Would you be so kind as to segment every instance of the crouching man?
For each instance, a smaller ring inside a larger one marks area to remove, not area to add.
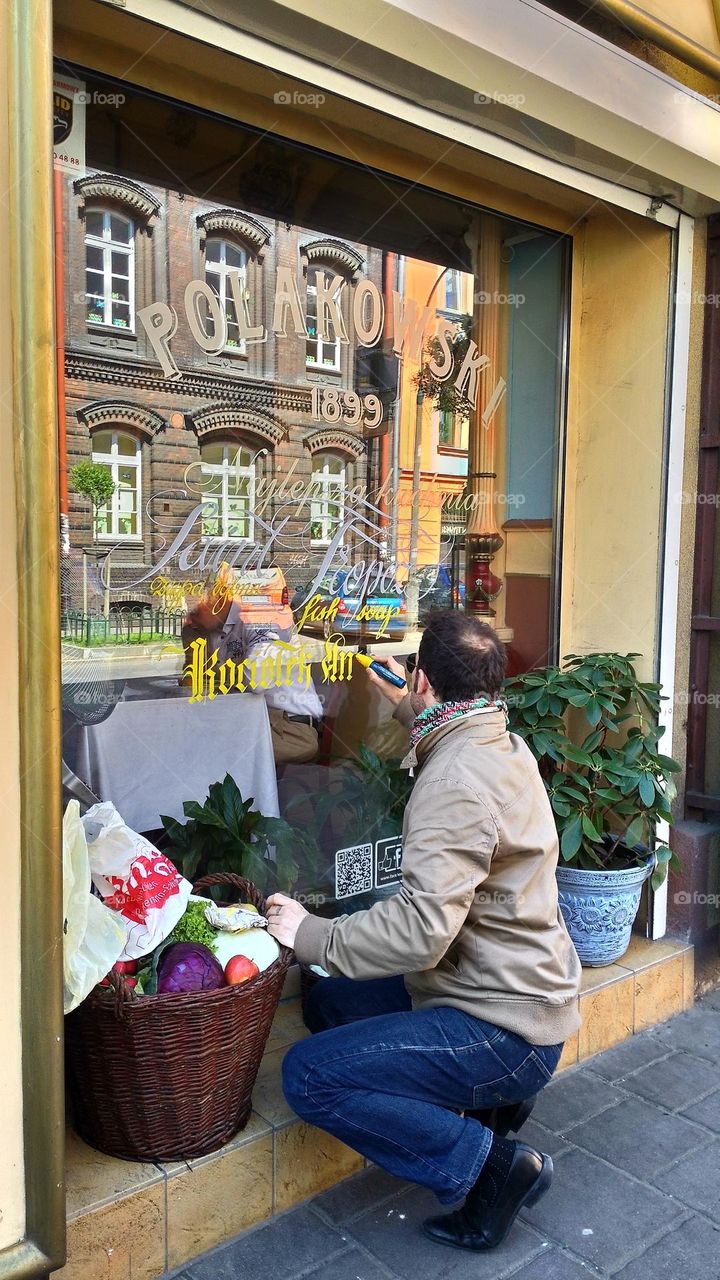
[[[435,1242],[476,1250],[492,1249],[505,1238],[521,1208],[534,1202],[548,1189],[552,1175],[551,1157],[509,1137],[529,1114],[533,1098],[553,1076],[565,1039],[577,1030],[580,965],[559,911],[555,875],[559,847],[551,809],[534,757],[521,739],[509,732],[500,693],[505,669],[505,650],[490,626],[449,610],[434,615],[424,633],[407,695],[369,673],[385,697],[397,702],[395,715],[410,728],[411,749],[405,763],[416,770],[416,782],[405,812],[401,891],[362,912],[329,920],[311,916],[300,904],[278,893],[269,899],[270,932],[304,963],[322,965],[332,976],[317,982],[306,1008],[306,1022],[317,1034],[294,1045],[285,1058],[282,1083],[289,1103],[301,1117],[334,1135],[394,1175],[431,1188],[442,1204],[464,1203],[452,1212],[426,1220],[423,1231]],[[404,677],[404,669],[389,659],[388,666]]]

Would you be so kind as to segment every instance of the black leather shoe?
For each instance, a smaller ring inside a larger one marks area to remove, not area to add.
[[[511,1165],[504,1183],[490,1206],[483,1197],[482,1173],[460,1209],[445,1215],[426,1219],[423,1225],[424,1234],[436,1242],[454,1247],[478,1251],[495,1248],[506,1238],[519,1211],[535,1203],[548,1189],[552,1180],[553,1166],[551,1158],[534,1150],[525,1144],[517,1142]]]
[[[508,1133],[517,1133],[530,1116],[536,1104],[538,1094],[518,1103],[493,1108],[466,1111],[465,1116],[477,1120],[490,1129],[499,1137],[506,1137]]]

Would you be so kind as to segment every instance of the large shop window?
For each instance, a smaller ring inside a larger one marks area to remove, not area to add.
[[[539,227],[336,157],[332,132],[324,152],[75,69],[87,105],[82,156],[66,177],[56,235],[64,256],[65,376],[60,442],[70,476],[62,610],[66,763],[135,830],[148,834],[191,876],[206,871],[218,841],[210,814],[199,814],[211,786],[228,777],[236,830],[221,839],[228,870],[247,870],[248,841],[254,850],[253,872],[326,914],[355,909],[396,891],[401,877],[401,818],[412,781],[403,765],[409,737],[356,658],[358,650],[394,657],[409,674],[432,609],[464,609],[494,626],[506,645],[511,673],[542,665],[556,657],[569,259],[566,239]],[[284,822],[268,838],[253,836],[256,812]],[[200,827],[178,839],[188,802]]]

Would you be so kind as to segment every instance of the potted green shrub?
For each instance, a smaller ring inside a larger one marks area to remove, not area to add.
[[[560,848],[558,876],[561,910],[583,965],[608,965],[627,951],[644,881],[650,876],[657,889],[676,859],[667,845],[654,843],[657,822],[672,822],[670,804],[675,793],[672,776],[681,766],[657,749],[664,729],[657,724],[661,698],[660,685],[639,680],[633,663],[638,654],[603,653],[567,656],[562,665],[529,672],[506,681],[511,731],[523,737],[538,761],[558,829]]]

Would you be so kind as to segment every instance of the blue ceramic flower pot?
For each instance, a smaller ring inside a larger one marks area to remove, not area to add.
[[[559,865],[556,874],[559,892],[559,903],[568,930],[582,964],[589,967],[604,966],[618,960],[626,951],[630,942],[632,926],[638,911],[642,886],[653,870],[655,861],[652,854],[643,865],[619,871],[585,870]]]

